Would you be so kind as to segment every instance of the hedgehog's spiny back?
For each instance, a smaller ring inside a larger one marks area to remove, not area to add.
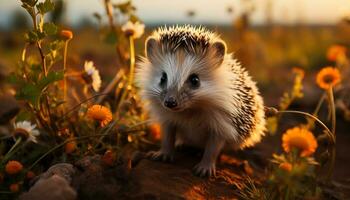
[[[190,53],[201,54],[205,54],[209,47],[210,43],[213,43],[218,37],[216,34],[202,27],[195,27],[188,25],[184,26],[180,26],[164,27],[160,28],[151,35],[159,41],[162,46],[162,50],[166,52],[173,52],[179,49],[183,49],[185,52]]]

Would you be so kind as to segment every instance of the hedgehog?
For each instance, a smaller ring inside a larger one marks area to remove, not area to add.
[[[226,43],[216,34],[203,27],[197,27],[189,25],[162,27],[154,31],[147,39],[145,43],[145,57],[141,57],[136,68],[136,84],[140,89],[141,96],[151,117],[162,125],[162,132],[161,147],[159,151],[153,151],[146,153],[151,160],[173,161],[176,147],[182,145],[191,146],[205,149],[201,161],[192,169],[197,176],[211,176],[216,174],[216,161],[220,153],[224,150],[238,150],[250,147],[259,142],[264,134],[265,130],[264,106],[262,98],[255,83],[248,73],[232,55],[226,52]]]

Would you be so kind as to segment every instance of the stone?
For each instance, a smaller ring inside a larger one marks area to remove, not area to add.
[[[75,170],[75,169],[73,165],[68,163],[59,163],[52,166],[44,173],[39,176],[39,179],[46,179],[54,175],[57,175],[63,178],[69,183],[71,183],[72,179],[73,174],[74,176]]]
[[[22,200],[73,200],[77,199],[77,194],[75,190],[71,187],[68,181],[64,178],[58,175],[54,174],[48,178],[42,178],[38,180],[35,184],[28,192],[21,195],[19,199]]]

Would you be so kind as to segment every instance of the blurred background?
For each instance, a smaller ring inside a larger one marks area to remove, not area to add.
[[[181,0],[172,1],[158,0],[134,0],[133,4],[135,12],[139,19],[146,24],[146,32],[141,39],[137,40],[137,55],[142,55],[144,39],[155,28],[159,26],[177,24],[194,24],[203,25],[220,33],[223,38],[228,44],[228,48],[250,72],[257,81],[268,104],[273,105],[278,104],[279,98],[287,87],[291,87],[293,80],[291,73],[292,67],[299,67],[312,74],[317,70],[332,63],[326,60],[326,51],[331,45],[338,44],[348,46],[350,39],[350,1],[346,0],[221,0],[214,1],[206,0],[193,0],[189,1]],[[64,28],[68,28],[74,30],[74,38],[71,43],[68,63],[78,68],[83,66],[84,60],[93,60],[100,70],[105,84],[110,80],[120,66],[115,51],[114,43],[116,39],[105,35],[102,27],[108,26],[108,19],[105,12],[104,0],[55,0],[56,6],[55,11],[51,13],[50,19]],[[29,16],[21,6],[21,1],[14,1],[0,0],[0,68],[2,77],[14,70],[20,57],[24,42],[23,35],[26,29],[32,26]],[[313,89],[315,87],[314,76],[308,76],[304,90],[311,90],[305,93],[310,96],[306,98],[311,104],[317,100],[318,96]],[[123,24],[127,19],[115,12],[117,23]],[[126,1],[111,1],[115,3],[121,3]],[[287,84],[277,84],[282,81]]]

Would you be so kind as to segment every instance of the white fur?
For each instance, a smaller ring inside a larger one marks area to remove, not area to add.
[[[136,71],[136,83],[141,89],[141,95],[145,103],[153,118],[163,124],[170,122],[176,124],[179,128],[177,135],[178,144],[183,142],[200,147],[204,147],[209,129],[218,134],[226,141],[226,146],[236,149],[251,146],[260,141],[265,132],[265,125],[263,101],[255,84],[248,75],[232,57],[231,55],[226,55],[225,59],[220,67],[207,71],[203,72],[203,65],[209,64],[204,61],[193,56],[187,55],[182,62],[179,61],[176,54],[165,54],[158,62],[160,66],[153,66],[148,59],[144,58],[138,64]],[[195,114],[189,109],[179,112],[172,112],[164,108],[158,97],[160,91],[159,80],[163,70],[168,74],[168,87],[175,86],[180,89],[191,73],[209,73],[208,76],[201,79],[201,85],[193,99],[187,105],[189,108],[198,101],[204,107],[197,109]],[[238,114],[243,103],[238,95],[237,91],[229,87],[235,87],[232,84],[239,80],[239,74],[236,73],[243,73],[246,79],[245,84],[253,88],[253,92],[255,97],[255,109],[257,109],[255,120],[256,126],[251,132],[249,138],[243,141],[229,118],[225,113],[229,113]],[[236,70],[231,70],[233,65]]]

